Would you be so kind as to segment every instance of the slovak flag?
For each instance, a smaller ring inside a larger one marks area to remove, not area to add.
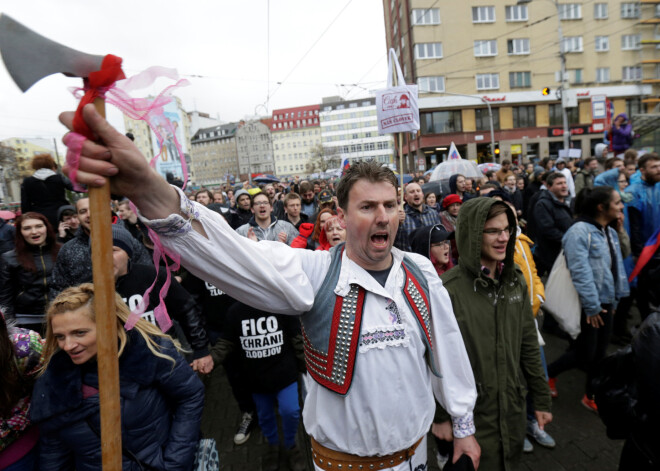
[[[644,247],[641,252],[636,265],[634,269],[629,278],[630,283],[641,271],[644,267],[651,259],[660,247],[660,229],[659,227],[646,243]]]
[[[449,152],[448,160],[457,160],[461,159],[461,157],[453,141],[452,140]]]
[[[345,158],[342,163],[341,166],[342,172],[342,176],[343,176],[350,166],[350,163],[349,158]]]

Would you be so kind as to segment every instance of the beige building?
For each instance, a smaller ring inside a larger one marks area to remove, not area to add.
[[[270,129],[270,125],[257,120],[241,121],[236,132],[237,148],[239,163],[240,179],[243,181],[247,180],[250,173],[254,176],[261,173],[273,174],[275,170]]]
[[[191,184],[208,187],[217,186],[225,182],[232,177],[238,177],[239,166],[236,139],[237,123],[230,123],[212,127],[199,129],[191,141]]]
[[[567,111],[571,135],[571,147],[580,148],[584,156],[590,154],[595,144],[603,140],[603,128],[592,119],[592,98],[605,95],[614,114],[626,112],[640,123],[660,100],[660,60],[656,47],[660,33],[655,33],[660,21],[660,2],[636,2],[597,0],[575,0],[560,2],[534,0],[437,2],[433,0],[384,0],[387,45],[396,50],[408,82],[419,84],[421,131],[405,146],[411,166],[414,159],[441,160],[449,144],[454,141],[465,158],[488,157],[491,121],[485,101],[491,104],[495,139],[501,150],[501,156],[516,159],[556,155],[563,146],[562,106],[557,90],[561,82],[558,24],[564,33],[561,48],[566,61]],[[646,137],[653,141],[652,124]],[[541,93],[545,87],[550,88],[548,96]]]
[[[275,170],[277,177],[287,177],[297,175],[302,175],[314,172],[308,172],[308,166],[315,154],[322,150],[321,143],[321,133],[319,121],[319,104],[313,105],[274,110],[272,115],[271,130]]]
[[[2,181],[0,185],[2,188],[0,197],[4,198],[8,197],[12,201],[20,201],[20,184],[24,178],[31,175],[34,171],[31,166],[32,159],[35,155],[43,153],[51,155],[55,160],[60,168],[63,163],[55,149],[55,141],[41,138],[20,138],[10,138],[0,141],[1,145],[14,149],[16,158],[15,164],[12,168],[2,169]]]

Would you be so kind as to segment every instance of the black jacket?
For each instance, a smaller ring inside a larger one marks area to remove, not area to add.
[[[89,234],[85,233],[81,225],[76,233],[76,237],[63,245],[58,255],[53,272],[53,276],[51,290],[51,297],[53,298],[61,291],[68,287],[87,282],[92,282],[91,249]],[[149,253],[143,245],[135,239],[131,238],[133,249],[132,263],[143,265],[152,265],[152,260]]]
[[[230,221],[228,221],[233,229],[235,230],[239,227],[243,225],[248,223],[253,216],[252,210],[244,210],[239,208],[235,208],[232,213],[232,217]]]
[[[3,310],[3,314],[8,318],[14,318],[16,314],[33,314],[42,317],[50,300],[49,288],[52,282],[52,274],[54,262],[50,252],[51,248],[47,245],[43,247],[36,247],[32,249],[34,260],[37,271],[32,273],[19,264],[16,251],[12,250],[3,254],[0,266],[0,304]]]
[[[55,230],[57,230],[58,224],[58,210],[62,205],[70,205],[65,196],[65,189],[73,191],[72,183],[65,176],[58,174],[54,174],[44,179],[37,178],[33,176],[27,177],[23,180],[21,187],[21,211],[24,213],[32,211],[45,215]]]
[[[187,471],[191,469],[198,440],[204,399],[204,385],[167,339],[157,338],[157,343],[162,346],[161,352],[175,359],[176,363],[157,357],[148,349],[145,341],[135,329],[127,332],[128,342],[119,362],[122,445],[152,469],[167,471]],[[53,357],[44,374],[36,380],[30,407],[30,419],[40,427],[39,467],[41,471],[92,471],[101,470],[101,443],[96,432],[100,431],[99,402],[98,393],[83,399],[82,384],[98,389],[98,374],[94,359],[81,366],[74,365],[65,351],[58,351]],[[137,471],[141,469],[138,464],[123,456],[122,470]]]
[[[0,218],[0,254],[13,250],[14,246],[15,229],[13,225],[8,224],[5,220]]]
[[[211,352],[215,365],[221,364],[232,351],[240,350],[241,369],[246,385],[251,393],[274,393],[286,387],[297,380],[298,370],[304,371],[302,340],[299,319],[293,316],[270,313],[253,308],[237,301],[228,311],[226,327],[219,340],[213,347]]]
[[[192,347],[194,360],[209,355],[208,346],[208,340],[203,319],[195,299],[173,278],[164,300],[169,316],[180,324],[186,338]],[[118,278],[116,282],[116,290],[128,305],[132,312],[142,300],[145,292],[156,279],[156,271],[152,266],[132,265],[127,274]],[[151,323],[156,324],[154,312],[159,303],[159,293],[165,282],[167,276],[162,268],[158,273],[157,281],[150,294],[149,302],[142,317]],[[171,328],[169,333],[175,336]]]
[[[549,191],[542,191],[530,214],[534,222],[536,248],[534,253],[534,257],[540,274],[550,270],[562,247],[562,239],[567,230],[574,222],[570,208],[567,205],[556,200]]]

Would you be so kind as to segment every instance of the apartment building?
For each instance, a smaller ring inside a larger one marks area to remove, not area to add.
[[[351,100],[344,100],[339,97],[328,97],[323,99],[320,108],[320,120],[322,144],[326,155],[336,156],[339,163],[348,157],[349,161],[374,159],[385,164],[394,164],[394,157],[395,153],[391,134],[379,135],[378,133],[375,98],[371,97]]]
[[[239,176],[239,164],[236,139],[237,123],[231,123],[199,129],[191,140],[191,180],[194,185],[209,187],[217,186],[231,178]]]
[[[241,121],[236,132],[237,153],[238,153],[240,177],[241,180],[247,180],[250,173],[255,174],[264,173],[273,174],[275,170],[271,138],[270,125],[270,119],[266,124],[258,120],[252,120],[248,121]]]
[[[502,157],[518,159],[556,155],[563,146],[563,126],[561,100],[557,92],[563,78],[566,86],[567,112],[571,135],[570,146],[581,149],[583,155],[589,155],[596,143],[603,140],[603,128],[593,125],[592,98],[605,96],[614,115],[624,111],[641,122],[643,115],[653,115],[653,108],[660,100],[660,61],[656,46],[659,42],[660,2],[640,1],[573,0],[556,2],[535,0],[437,2],[433,0],[384,0],[387,45],[397,51],[407,81],[419,84],[421,129],[417,137],[408,140],[404,148],[411,166],[415,158],[442,160],[445,149],[453,140],[464,156],[472,159],[489,157],[491,120],[486,102],[491,105],[494,134]],[[560,58],[564,55],[566,73],[562,78]],[[561,26],[563,38],[560,44],[557,26]],[[546,96],[541,92],[544,88],[550,89]],[[649,132],[652,141],[655,133]]]
[[[305,174],[310,160],[321,144],[321,134],[319,120],[319,104],[273,110],[271,125],[271,132],[276,175],[280,177],[286,177]]]

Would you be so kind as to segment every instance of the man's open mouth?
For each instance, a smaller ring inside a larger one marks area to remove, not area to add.
[[[371,240],[375,245],[382,246],[387,245],[389,234],[384,232],[382,233],[378,233],[374,234],[371,236]]]

